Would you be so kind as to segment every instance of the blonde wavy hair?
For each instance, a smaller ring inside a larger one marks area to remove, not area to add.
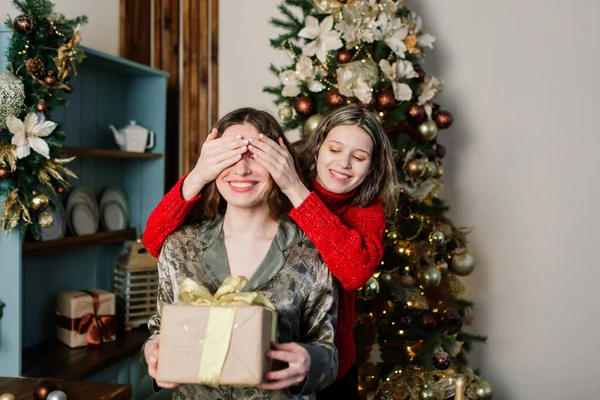
[[[368,110],[355,104],[350,104],[334,110],[323,118],[307,141],[304,148],[299,155],[299,163],[302,177],[308,180],[315,179],[318,153],[328,134],[333,129],[340,126],[357,126],[367,133],[373,142],[373,148],[369,173],[362,184],[357,189],[357,193],[351,200],[351,204],[360,207],[365,207],[373,203],[377,198],[381,199],[386,215],[391,215],[396,211],[398,196],[398,181],[395,160],[395,152],[378,119]]]

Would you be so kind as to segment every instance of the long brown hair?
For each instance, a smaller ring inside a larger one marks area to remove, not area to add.
[[[231,126],[238,125],[249,124],[256,128],[258,132],[262,133],[266,136],[277,142],[281,138],[288,149],[292,148],[291,147],[280,125],[272,115],[265,111],[255,109],[248,107],[244,107],[232,111],[220,119],[217,123],[215,127],[218,131],[218,137],[221,137],[224,131]],[[186,223],[198,223],[205,220],[214,218],[223,213],[226,207],[226,203],[217,188],[215,180],[204,187],[200,200],[188,217]],[[292,206],[289,200],[283,193],[270,177],[269,182],[269,186],[263,200],[263,207],[272,220],[277,220],[283,216],[287,215]]]
[[[316,177],[316,172],[318,152],[330,131],[336,127],[354,125],[365,131],[373,142],[373,149],[369,173],[363,183],[359,186],[356,194],[351,200],[352,204],[359,207],[367,207],[379,197],[387,215],[391,215],[396,209],[398,196],[398,186],[397,173],[394,158],[394,151],[378,119],[367,109],[355,104],[350,104],[334,110],[321,120],[313,133],[308,139],[306,144],[299,156],[299,163],[303,178],[310,180]]]

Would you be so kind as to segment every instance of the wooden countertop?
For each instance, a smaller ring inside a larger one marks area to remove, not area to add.
[[[121,384],[81,381],[52,381],[58,390],[62,390],[66,395],[68,399],[85,400],[127,400],[131,399],[132,391],[130,386]],[[44,379],[20,378],[6,378],[0,377],[0,395],[7,393],[13,394],[17,400],[33,400],[33,392],[39,384],[45,381]]]

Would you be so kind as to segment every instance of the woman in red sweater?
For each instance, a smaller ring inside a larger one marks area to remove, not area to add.
[[[331,272],[339,281],[343,288],[339,294],[339,311],[335,342],[339,355],[338,378],[332,385],[317,395],[317,399],[358,399],[358,376],[353,332],[355,301],[354,291],[362,287],[375,271],[383,255],[383,238],[385,227],[385,214],[395,211],[397,179],[392,147],[376,117],[367,110],[355,105],[348,105],[335,110],[322,119],[300,156],[300,176],[296,170],[293,157],[285,146],[261,135],[258,141],[239,137],[228,140],[219,139],[215,130],[210,133],[202,148],[200,157],[194,169],[180,180],[166,195],[149,217],[142,241],[151,254],[157,257],[167,236],[182,225],[196,203],[204,187],[221,170],[236,162],[245,151],[253,152],[253,158],[269,171],[275,182],[295,207],[289,214],[316,246]]]

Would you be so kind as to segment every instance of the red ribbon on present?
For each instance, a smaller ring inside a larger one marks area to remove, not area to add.
[[[90,291],[82,291],[92,297],[93,307],[93,312],[85,314],[81,318],[73,319],[61,315],[57,315],[57,325],[68,330],[74,330],[81,334],[87,333],[87,341],[88,345],[97,346],[101,344],[103,340],[110,340],[115,333],[118,327],[114,315],[100,316],[98,312],[100,304],[100,299],[98,294]]]

